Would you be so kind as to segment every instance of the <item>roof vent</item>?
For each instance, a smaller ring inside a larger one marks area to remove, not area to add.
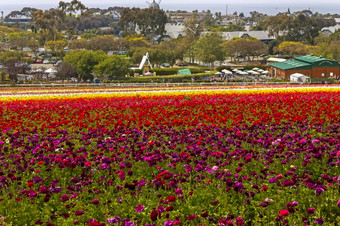
[[[319,57],[319,58],[323,58],[321,54]]]
[[[313,52],[312,54],[311,52],[311,56],[314,56]]]

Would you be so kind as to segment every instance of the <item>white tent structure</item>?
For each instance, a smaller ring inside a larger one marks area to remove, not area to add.
[[[223,73],[219,72],[217,72],[213,74],[217,75],[221,75]]]
[[[268,71],[264,71],[260,74],[270,74],[270,72]]]
[[[241,75],[248,75],[248,73],[243,71],[238,71],[237,73]]]
[[[224,72],[226,74],[232,74],[232,72],[226,69],[223,69],[222,72]]]
[[[50,68],[44,71],[46,73],[56,73],[58,72],[54,69]]]
[[[304,75],[300,73],[293,73],[295,74],[291,74],[290,77],[290,82],[293,83],[310,83],[311,80],[310,77]]]
[[[251,70],[247,72],[254,75],[259,75],[261,73]]]
[[[266,60],[269,62],[283,62],[287,61],[287,59],[281,58],[277,58],[271,57]]]

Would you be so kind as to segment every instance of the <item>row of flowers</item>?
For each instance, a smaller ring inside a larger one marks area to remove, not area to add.
[[[31,224],[58,225],[84,224],[93,225],[235,225],[277,224],[302,225],[317,224],[335,225],[340,223],[339,176],[340,152],[340,110],[339,89],[297,89],[283,90],[252,90],[227,92],[215,91],[205,91],[190,93],[143,93],[130,95],[106,94],[71,97],[33,97],[3,99],[0,108],[1,115],[0,128],[0,223],[18,225]]]

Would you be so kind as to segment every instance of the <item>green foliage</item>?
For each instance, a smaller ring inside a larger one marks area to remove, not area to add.
[[[112,79],[113,78],[118,78],[123,77],[129,72],[130,62],[123,57],[114,55],[115,56],[110,56],[108,57],[104,60],[94,67],[94,72],[100,76],[107,75]]]
[[[77,72],[80,79],[91,79],[92,77],[91,73],[93,72],[93,68],[102,61],[107,58],[107,54],[105,52],[101,51],[95,51],[95,52],[87,50],[77,50],[73,51],[69,51],[66,55],[65,54],[64,61],[69,63],[71,66],[75,66],[77,68]]]
[[[270,35],[273,35],[277,37],[281,36],[284,41],[289,41],[302,42],[308,44],[315,44],[315,39],[318,35],[319,30],[326,25],[330,26],[334,23],[334,19],[333,21],[326,18],[314,15],[309,11],[301,11],[303,12],[298,12],[292,15],[284,14],[279,14],[275,16],[269,17],[267,19],[265,26],[268,30]]]
[[[231,57],[235,57],[237,55],[243,55],[245,59],[246,55],[250,61],[250,56],[253,56],[253,60],[255,55],[256,56],[258,56],[266,52],[267,52],[267,47],[265,44],[258,40],[252,37],[248,37],[250,38],[235,38],[224,43],[223,45],[227,55]]]
[[[216,33],[208,33],[205,35],[196,42],[193,46],[194,52],[194,56],[199,60],[205,63],[212,63],[216,61],[223,61],[225,58],[225,53],[222,47],[223,39],[221,35]]]
[[[165,31],[165,25],[167,21],[167,17],[164,11],[159,9],[147,8],[143,9],[137,8],[125,8],[121,11],[120,16],[119,25],[122,26],[126,35],[130,35],[135,34],[137,26],[139,30],[143,36],[148,37],[149,41],[153,41],[154,35],[158,35],[162,37]]]

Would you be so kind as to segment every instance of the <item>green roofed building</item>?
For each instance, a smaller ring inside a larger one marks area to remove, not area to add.
[[[317,57],[313,55],[304,55],[306,56],[301,56],[282,62],[274,63],[270,64],[269,70],[272,76],[279,78],[289,79],[291,74],[300,73],[310,77],[314,79],[331,78],[339,78],[340,74],[340,65],[337,61],[321,57]]]

